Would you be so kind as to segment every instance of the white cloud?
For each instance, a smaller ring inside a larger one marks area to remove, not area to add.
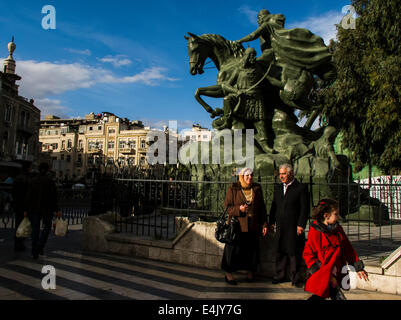
[[[167,77],[165,73],[167,72],[167,68],[157,67],[153,67],[144,70],[144,71],[138,74],[131,76],[122,77],[122,78],[109,77],[105,79],[101,82],[122,83],[143,83],[150,86],[154,86],[158,84],[158,81],[169,81],[171,82],[176,81],[179,79]]]
[[[72,53],[74,53],[84,55],[91,56],[92,53],[91,52],[89,49],[81,50],[74,49],[70,48],[67,49],[67,50]]]
[[[68,114],[71,112],[71,109],[62,105],[61,104],[61,100],[44,98],[45,99],[38,99],[34,101],[35,106],[39,108],[41,111],[41,117],[43,118],[47,115],[54,115],[58,116],[62,118],[69,118]]]
[[[119,67],[129,65],[133,62],[132,61],[124,56],[120,55],[118,55],[114,57],[112,56],[107,56],[103,58],[98,58],[98,60],[104,63],[110,63],[115,67]]]
[[[90,88],[98,84],[106,83],[115,84],[127,84],[131,83],[144,84],[150,86],[155,86],[164,81],[174,81],[178,80],[167,76],[167,69],[160,67],[151,67],[133,75],[121,77],[114,74],[109,70],[80,63],[74,63],[66,64],[50,62],[41,62],[30,60],[17,61],[17,72],[22,78],[19,84],[19,94],[29,99],[31,98],[35,99],[35,105],[42,111],[42,115],[53,114],[63,117],[67,117],[66,114],[70,113],[70,109],[63,105],[62,101],[50,97],[52,97],[66,92],[84,88]]]
[[[67,64],[63,64],[48,62],[39,62],[30,60],[18,61],[17,66],[17,72],[23,79],[20,84],[20,91],[22,95],[29,98],[42,99],[47,97],[82,88],[89,88],[99,83],[140,83],[152,86],[158,85],[162,81],[176,81],[177,79],[171,78],[166,75],[167,69],[159,67],[152,67],[132,76],[118,77],[108,70],[78,63]]]
[[[324,14],[314,17],[310,17],[305,20],[296,22],[286,25],[286,28],[290,29],[291,28],[304,28],[308,29],[315,34],[322,37],[326,45],[328,45],[331,39],[336,40],[336,36],[337,32],[335,24],[339,24],[344,15],[340,12],[334,11],[330,11]]]
[[[250,7],[246,5],[242,5],[238,10],[241,14],[244,14],[247,18],[253,25],[257,25],[257,19],[258,11],[251,9]]]

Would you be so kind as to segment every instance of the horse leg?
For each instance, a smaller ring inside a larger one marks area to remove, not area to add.
[[[205,109],[205,110],[211,114],[211,118],[213,118],[218,115],[213,108],[208,105],[201,97],[202,96],[206,96],[216,98],[220,98],[224,97],[224,94],[222,89],[220,85],[212,85],[214,86],[204,87],[198,88],[195,93],[195,98]]]

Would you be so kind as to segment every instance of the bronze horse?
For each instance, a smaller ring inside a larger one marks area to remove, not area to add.
[[[208,57],[212,60],[218,70],[217,80],[217,84],[212,86],[197,88],[195,95],[195,99],[202,105],[212,118],[223,114],[223,110],[219,108],[214,109],[203,100],[201,96],[206,96],[216,98],[225,98],[222,88],[222,84],[229,79],[234,70],[238,67],[240,60],[244,53],[245,49],[240,43],[228,40],[219,35],[211,34],[206,34],[198,36],[188,32],[189,37],[184,36],[188,43],[188,53],[190,60],[190,73],[193,75],[202,74],[205,63]],[[265,82],[266,90],[266,100],[268,104],[287,113],[294,121],[299,121],[293,113],[294,109],[307,110],[313,106],[309,103],[303,104],[298,104],[288,99],[283,99],[283,86],[280,82],[281,75],[283,68],[273,60],[270,64],[274,67],[272,72],[268,71]],[[259,60],[258,66],[264,74],[270,67],[265,61]],[[308,74],[308,78],[312,78],[312,73],[298,68],[294,74]],[[311,91],[312,85],[302,88],[303,91]],[[298,79],[294,78],[295,84]],[[215,125],[216,119],[213,123]]]

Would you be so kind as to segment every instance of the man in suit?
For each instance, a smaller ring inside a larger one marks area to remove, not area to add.
[[[276,186],[274,192],[273,200],[270,212],[269,220],[270,230],[276,229],[276,273],[272,281],[275,284],[286,281],[286,272],[288,266],[289,268],[289,277],[293,285],[298,286],[302,285],[301,275],[299,273],[300,266],[302,262],[302,254],[305,242],[305,229],[310,210],[309,194],[307,185],[301,184],[294,178],[293,167],[289,164],[284,164],[279,167],[280,180],[282,183]]]

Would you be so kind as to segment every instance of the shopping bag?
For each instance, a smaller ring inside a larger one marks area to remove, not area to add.
[[[24,217],[24,218],[18,227],[16,233],[16,237],[19,238],[26,238],[30,236],[31,234],[31,224],[28,218],[26,217]]]
[[[56,236],[58,236],[62,237],[66,235],[68,227],[67,223],[68,222],[61,218],[57,218],[55,226],[55,230],[54,232]]]

